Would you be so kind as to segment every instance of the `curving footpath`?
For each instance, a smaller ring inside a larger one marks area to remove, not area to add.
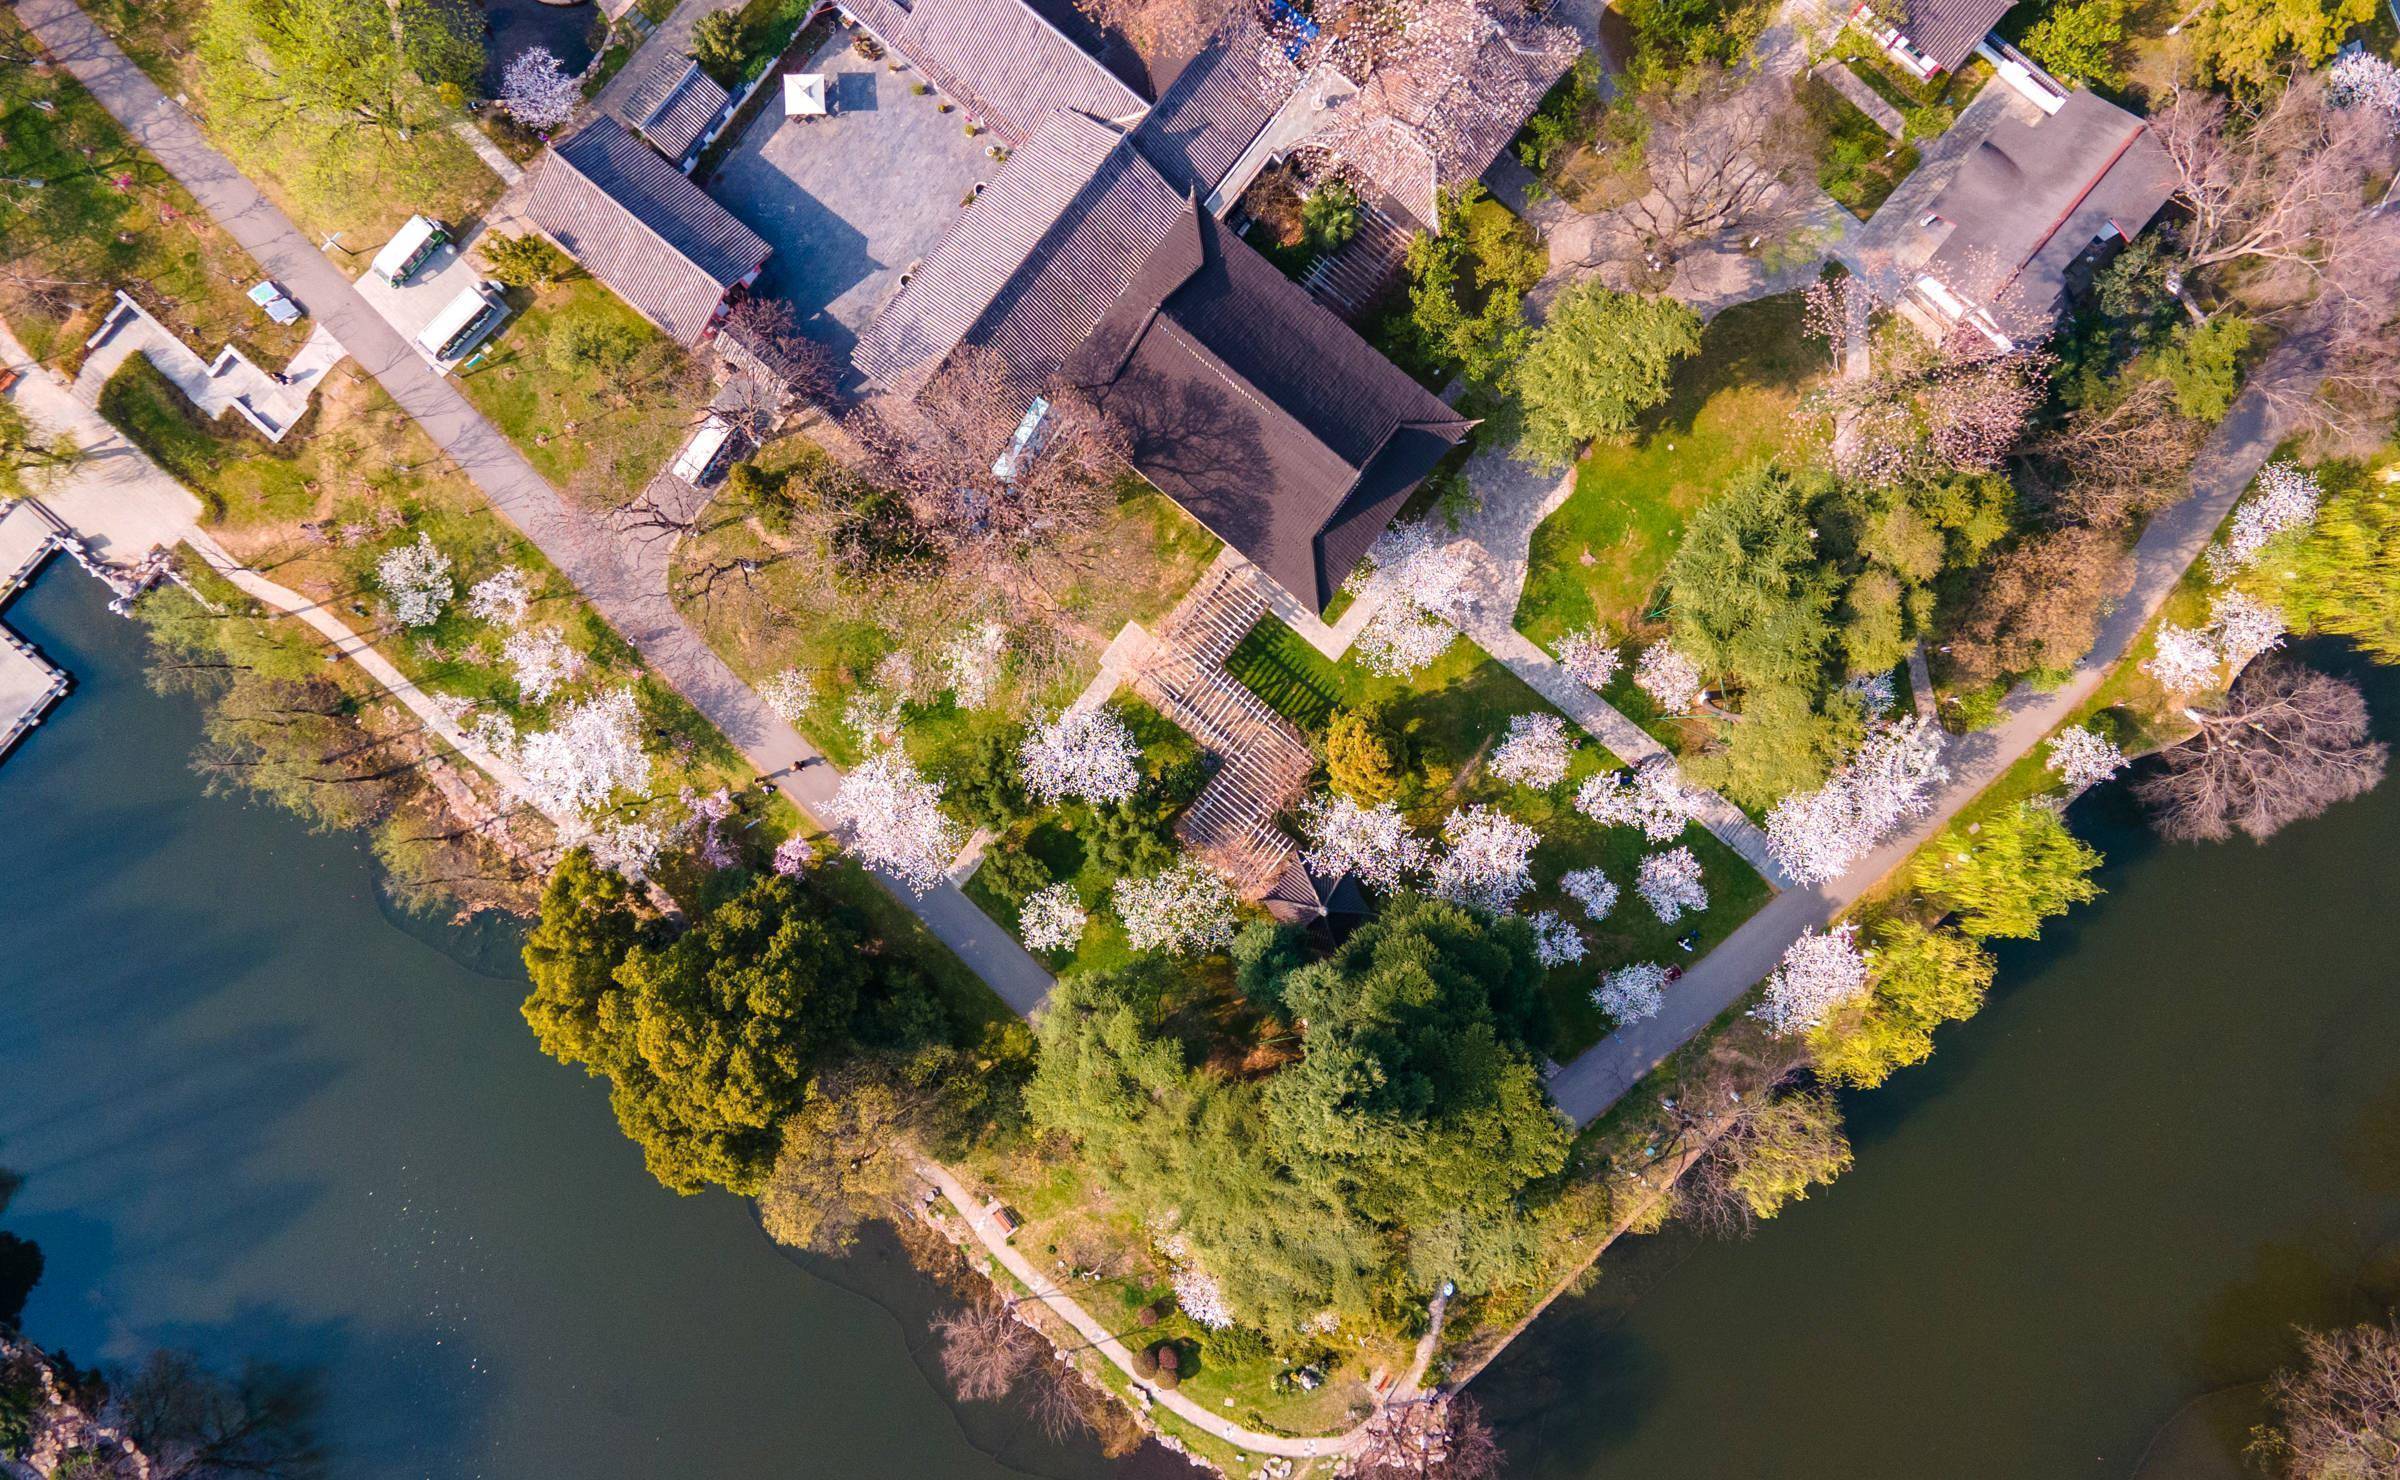
[[[1952,818],[2087,701],[2130,650],[2292,424],[2271,405],[2266,386],[2275,384],[2294,401],[2321,381],[2325,368],[2313,345],[2288,346],[2269,359],[2207,441],[2194,465],[2189,494],[2151,519],[2134,549],[2134,581],[2128,594],[2104,615],[2094,646],[2061,687],[2042,693],[2020,684],[2003,705],[2003,719],[1993,728],[1949,740],[1944,759],[1952,774],[1925,817],[1827,885],[1782,893],[1677,980],[1658,1015],[1616,1032],[1557,1072],[1549,1083],[1559,1104],[1581,1125],[1598,1117],[1661,1062],[1736,1004],[1775,968],[1783,953],[1806,930],[1822,929],[1949,824]]]
[[[611,531],[567,502],[483,416],[358,295],[349,279],[205,137],[191,115],[172,103],[72,0],[16,0],[15,13],[41,43],[143,147],[149,150],[253,258],[337,339],[482,491],[486,498],[548,557],[639,652],[654,672],[684,695],[754,766],[805,812],[822,818],[840,777],[835,768],[771,709],[678,615],[663,584],[645,578]],[[1020,1015],[1036,1009],[1053,983],[1042,966],[952,884],[919,896],[889,877],[877,876],[884,887]]]
[[[1094,1349],[1125,1373],[1137,1391],[1192,1425],[1245,1451],[1294,1459],[1332,1458],[1349,1453],[1363,1441],[1368,1420],[1338,1435],[1299,1437],[1261,1433],[1238,1425],[1178,1391],[1161,1388],[1142,1378],[1134,1368],[1132,1351],[1078,1301],[1049,1281],[1014,1247],[952,1171],[929,1162],[919,1168],[959,1212],[984,1249],[1039,1302],[1075,1330]],[[1443,1328],[1447,1297],[1438,1297],[1431,1303],[1428,1329],[1417,1345],[1411,1367],[1378,1404],[1378,1409],[1416,1396]]]

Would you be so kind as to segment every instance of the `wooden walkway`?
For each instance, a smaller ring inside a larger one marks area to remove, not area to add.
[[[1249,565],[1219,561],[1171,612],[1131,674],[1134,691],[1191,735],[1218,764],[1215,773],[1175,825],[1184,844],[1227,875],[1247,898],[1262,896],[1293,858],[1294,846],[1275,819],[1302,794],[1315,762],[1307,742],[1260,698],[1223,669],[1224,660],[1267,612],[1267,599]]]
[[[32,645],[0,625],[0,757],[5,757],[69,688],[69,675],[51,666]],[[0,507],[0,610],[22,589],[61,546],[67,530],[37,499],[25,498]]]

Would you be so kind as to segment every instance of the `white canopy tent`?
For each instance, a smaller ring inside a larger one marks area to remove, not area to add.
[[[784,76],[784,109],[786,118],[824,116],[828,113],[826,78],[823,73],[791,73]]]

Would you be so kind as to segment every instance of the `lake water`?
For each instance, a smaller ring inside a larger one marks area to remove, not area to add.
[[[542,1057],[516,1011],[524,990],[511,937],[396,921],[379,908],[368,857],[347,838],[308,834],[283,813],[203,794],[187,763],[197,733],[194,707],[143,688],[139,629],[106,613],[100,587],[61,562],[7,612],[8,622],[76,675],[78,686],[0,772],[0,1162],[26,1178],[6,1223],[44,1248],[49,1268],[25,1315],[27,1334],[82,1361],[132,1358],[156,1343],[189,1348],[227,1368],[257,1356],[317,1371],[329,1395],[321,1424],[341,1477],[909,1476],[922,1480],[1107,1474],[1096,1450],[1043,1443],[1006,1407],[946,1403],[925,1337],[932,1287],[881,1249],[830,1266],[787,1261],[730,1195],[679,1198],[658,1188],[615,1127],[602,1084]]]
[[[512,938],[393,920],[377,905],[369,860],[346,838],[309,835],[284,814],[203,793],[188,769],[195,712],[140,685],[141,640],[79,573],[55,568],[8,616],[80,682],[0,776],[0,1161],[28,1178],[7,1222],[43,1245],[50,1268],[26,1315],[30,1334],[85,1361],[178,1344],[228,1365],[259,1355],[321,1372],[339,1477],[1092,1476],[1115,1472],[1092,1451],[1038,1443],[1006,1407],[946,1403],[925,1345],[930,1288],[881,1249],[835,1264],[789,1262],[759,1235],[740,1201],[663,1193],[615,1130],[601,1085],[541,1057],[520,1020]],[[2264,848],[2161,849],[2140,830],[2118,791],[2097,794],[2073,818],[2109,856],[2106,898],[2004,956],[2000,985],[1983,1015],[1943,1033],[1935,1059],[1849,1104],[1858,1167],[1742,1244],[1699,1244],[1674,1234],[1622,1245],[1595,1294],[1560,1306],[1478,1384],[1522,1476],[2007,1478],[2234,1475],[2227,1446],[2255,1416],[2254,1382],[2287,1354],[2289,1323],[2358,1318],[2392,1295],[2400,1207],[2400,992],[2394,992],[2400,788],[2388,787]],[[2400,718],[2400,680],[2366,670],[2380,715]]]
[[[2255,1384],[2290,1355],[2289,1325],[2378,1317],[2400,1290],[2400,834],[2400,782],[2259,846],[2163,847],[2145,832],[2121,786],[2089,796],[2069,818],[2107,857],[2104,898],[2054,925],[2041,943],[2003,947],[1995,998],[1975,1020],[1942,1030],[1932,1060],[1847,1103],[1858,1162],[1849,1174],[1739,1244],[1705,1244],[1677,1234],[1622,1244],[1593,1295],[1558,1307],[1476,1385],[1504,1432],[1516,1476],[1776,1477],[1780,1480],[2236,1476],[2239,1438],[2260,1416]],[[2362,677],[2386,738],[2400,732],[2400,676],[2313,646],[2313,658]]]
[[[507,64],[524,51],[537,45],[547,47],[570,75],[580,74],[596,54],[595,44],[605,24],[599,6],[592,0],[563,5],[546,4],[541,0],[481,0],[487,30],[484,38],[487,60],[483,81],[487,91],[496,91]]]

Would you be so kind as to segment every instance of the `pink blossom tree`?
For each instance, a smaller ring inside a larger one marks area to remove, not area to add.
[[[808,675],[795,668],[785,668],[771,675],[757,686],[757,692],[768,708],[787,724],[797,725],[815,700],[815,685]]]
[[[643,881],[667,846],[666,832],[654,825],[640,820],[617,820],[606,823],[590,835],[586,843],[595,862],[635,882]]]
[[[814,850],[806,838],[796,833],[780,842],[771,857],[771,869],[776,874],[788,878],[802,876],[815,862]]]
[[[903,750],[895,746],[880,748],[843,777],[827,810],[833,820],[849,832],[851,849],[869,866],[890,875],[921,896],[944,882],[963,841],[961,830],[941,808],[942,786],[924,777]]]

